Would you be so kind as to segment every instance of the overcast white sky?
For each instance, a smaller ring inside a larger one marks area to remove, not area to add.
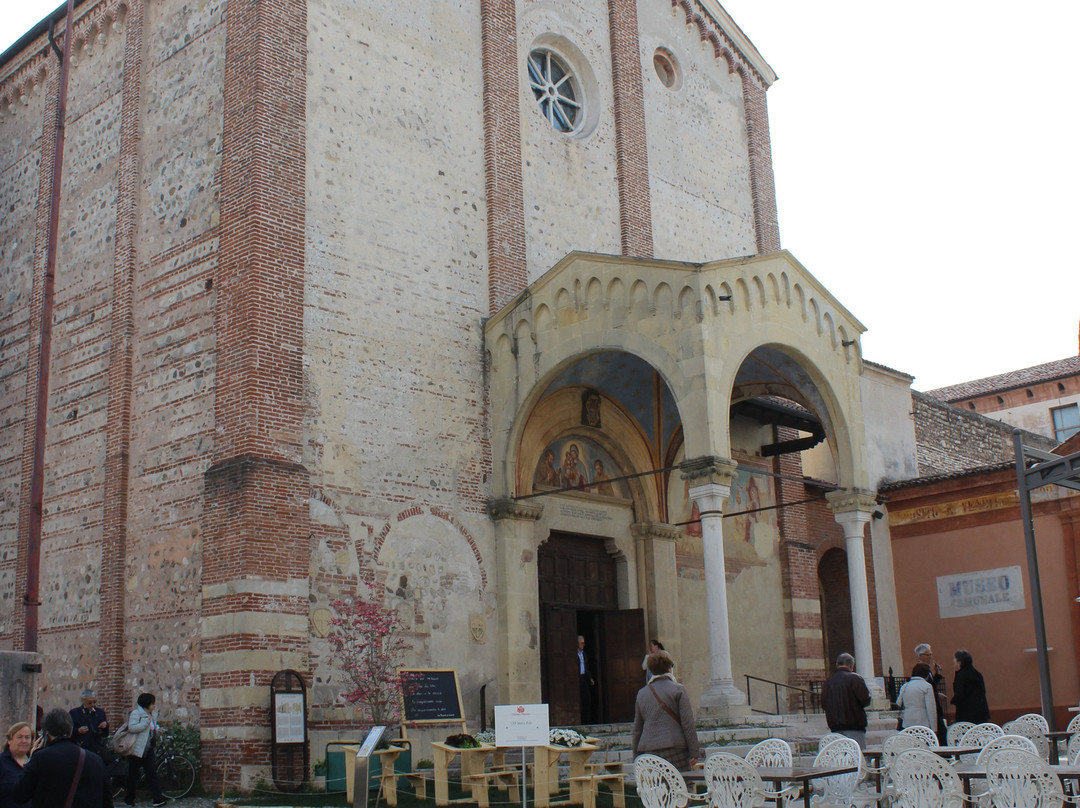
[[[863,357],[915,375],[914,387],[923,390],[1077,355],[1080,318],[1080,265],[1073,247],[1080,224],[1080,65],[1074,40],[1080,28],[1080,3],[1070,0],[1031,0],[1021,3],[992,0],[911,0],[903,4],[856,0],[720,0],[780,77],[768,94],[782,243],[869,329],[863,338]],[[0,51],[60,4],[58,0],[5,0],[0,20]]]

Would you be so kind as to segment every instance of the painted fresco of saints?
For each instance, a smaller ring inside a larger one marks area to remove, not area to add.
[[[614,492],[613,487],[604,469],[603,462],[601,459],[595,459],[594,464],[593,485],[590,490],[598,494],[606,496],[614,496]]]
[[[580,463],[580,451],[577,444],[571,443],[565,453],[563,466],[560,472],[560,483],[563,488],[581,488],[589,482]]]
[[[535,477],[535,484],[553,487],[559,486],[560,471],[555,465],[555,454],[553,450],[549,448],[545,450],[542,460],[537,469]]]

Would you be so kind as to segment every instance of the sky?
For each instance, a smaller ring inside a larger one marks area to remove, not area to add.
[[[912,0],[900,5],[869,0],[721,0],[779,77],[768,97],[781,242],[868,329],[862,338],[863,358],[913,375],[915,389],[925,390],[1077,355],[1080,326],[1080,262],[1072,245],[1080,228],[1080,65],[1073,40],[1080,27],[1080,3],[1064,0],[1006,3],[999,0]],[[0,20],[0,51],[61,4],[58,0],[5,0]]]

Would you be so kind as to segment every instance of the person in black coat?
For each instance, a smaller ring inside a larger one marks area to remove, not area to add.
[[[81,693],[81,705],[71,710],[70,715],[73,722],[72,738],[75,743],[101,756],[109,733],[108,721],[104,710],[98,707],[95,693],[88,689]]]
[[[14,802],[31,801],[33,808],[60,808],[68,804],[68,797],[72,792],[72,784],[76,783],[70,808],[113,808],[110,781],[105,775],[104,763],[98,755],[80,748],[70,737],[73,726],[69,712],[57,707],[46,714],[43,722],[48,745],[30,757],[13,792]],[[80,768],[80,755],[83,759]]]
[[[973,658],[968,651],[959,648],[954,656],[955,673],[953,683],[953,695],[951,702],[955,707],[955,721],[959,722],[964,721],[976,724],[990,722],[990,717],[984,680],[980,672],[973,667]]]

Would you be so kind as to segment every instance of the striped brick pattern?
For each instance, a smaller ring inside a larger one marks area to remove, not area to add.
[[[203,621],[200,697],[204,785],[219,786],[227,760],[229,785],[249,786],[253,777],[266,775],[269,759],[269,719],[265,705],[266,690],[274,673],[283,668],[307,671],[308,564],[310,556],[308,520],[310,483],[307,471],[298,463],[302,438],[303,382],[302,370],[304,281],[306,56],[307,6],[303,0],[256,0],[228,5],[226,19],[219,281],[216,313],[218,362],[216,385],[214,465],[206,472],[202,585]]]
[[[622,255],[638,257],[653,257],[652,222],[641,61],[636,3],[623,0],[608,0],[611,48],[616,144],[616,171],[620,208],[620,237]]]
[[[493,314],[526,287],[527,277],[519,101],[519,70],[517,62],[516,7],[514,0],[481,0],[485,177],[487,203],[489,286],[489,309]]]
[[[750,176],[755,222],[755,236],[757,253],[775,252],[781,249],[777,214],[774,177],[771,154],[771,145],[765,89],[746,70],[740,70],[743,84],[743,94],[750,164]]]

